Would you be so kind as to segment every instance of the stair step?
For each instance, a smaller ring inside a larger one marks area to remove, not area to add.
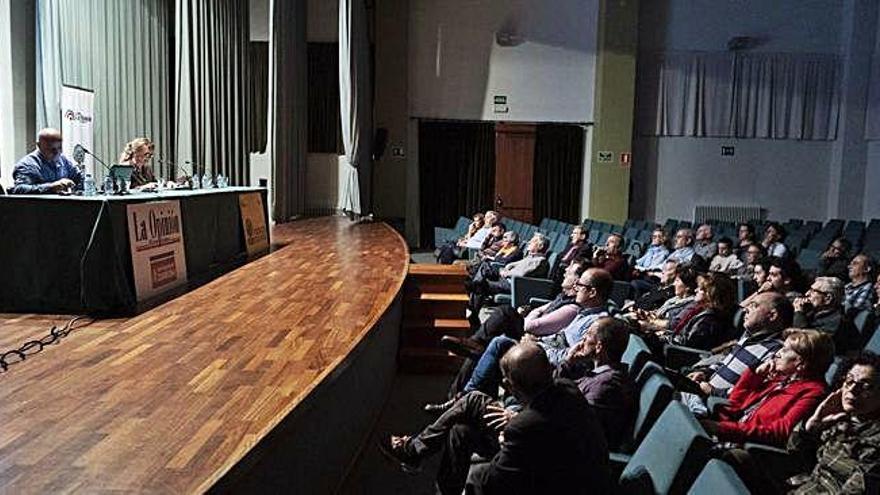
[[[470,324],[467,319],[443,318],[415,318],[404,321],[403,328],[424,328],[449,329],[453,330],[458,329],[465,330],[470,328]]]
[[[469,299],[468,295],[464,293],[420,293],[418,299],[420,301],[440,301],[447,302],[456,301],[467,302]]]
[[[463,359],[439,348],[411,348],[403,347],[400,351],[399,360],[401,370],[406,372],[427,374],[455,372],[461,365]]]
[[[449,277],[462,277],[467,276],[467,270],[465,265],[450,265],[428,264],[410,264],[408,272],[409,276],[426,276]]]

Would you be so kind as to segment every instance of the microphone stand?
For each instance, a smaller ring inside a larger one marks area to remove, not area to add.
[[[111,167],[108,166],[101,158],[97,156],[89,150],[84,147],[80,146],[83,152],[91,156],[100,164],[106,169],[113,181],[114,187],[116,184],[116,178]],[[118,191],[113,192],[114,195],[124,195],[128,194],[126,185],[124,180],[119,183]],[[105,190],[105,195],[107,192]]]

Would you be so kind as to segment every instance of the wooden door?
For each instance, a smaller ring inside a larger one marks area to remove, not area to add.
[[[503,216],[529,223],[533,223],[533,176],[536,126],[532,124],[512,123],[497,123],[495,130],[495,148],[496,152],[495,169],[495,209],[501,212]]]

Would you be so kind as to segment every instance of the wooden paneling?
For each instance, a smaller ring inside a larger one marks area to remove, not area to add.
[[[256,445],[342,363],[390,305],[401,289],[407,270],[408,251],[401,237],[385,224],[356,225],[338,217],[287,223],[273,230],[273,242],[287,245],[194,291],[129,320],[94,324],[77,330],[69,337],[0,376],[0,493],[112,492],[190,493],[206,491]],[[11,316],[0,321],[0,328],[16,327],[22,335],[42,335],[46,321]]]
[[[495,184],[495,207],[506,217],[514,218],[529,223],[533,223],[533,181],[536,126],[532,124],[525,124],[497,123],[495,138],[496,159]]]

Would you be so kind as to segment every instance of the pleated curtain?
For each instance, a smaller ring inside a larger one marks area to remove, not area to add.
[[[175,87],[176,161],[184,166],[184,172],[191,172],[193,167],[200,173],[222,174],[230,179],[231,185],[245,185],[249,183],[249,153],[250,149],[249,108],[250,83],[249,44],[249,2],[245,0],[176,0],[175,71]]]
[[[534,219],[539,219],[547,217],[575,224],[579,222],[585,138],[585,131],[581,126],[560,124],[539,124],[536,130],[533,190]]]
[[[870,81],[866,114],[866,123],[865,138],[868,140],[880,140],[880,54],[875,54],[872,60]]]
[[[167,157],[172,154],[169,81],[172,73],[169,41],[173,23],[172,4],[166,0],[140,0],[136,2],[112,0],[37,0],[37,128],[50,127],[60,128],[60,90],[62,85],[71,85],[95,91],[94,153],[109,164],[115,162],[127,142],[136,137],[145,136],[156,142],[156,157]],[[171,171],[157,159],[153,167],[158,176],[168,177]],[[104,177],[102,169],[96,165],[95,171],[98,178]]]
[[[272,216],[277,223],[286,222],[304,213],[308,127],[306,0],[270,0],[269,89],[269,148],[272,167]]]
[[[340,109],[342,125],[342,135],[346,165],[344,175],[343,204],[345,209],[358,213],[368,213],[371,205],[372,142],[373,136],[372,106],[371,59],[366,7],[363,0],[339,0],[339,77]]]
[[[640,55],[637,86],[638,132],[644,136],[677,136],[825,140],[836,140],[840,102],[840,62],[836,55],[826,54],[704,52],[672,52]]]

